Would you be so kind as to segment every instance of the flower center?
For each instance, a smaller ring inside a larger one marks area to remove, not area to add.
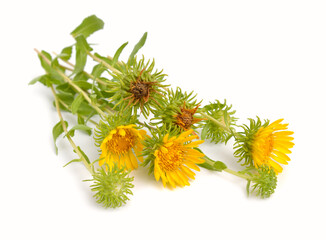
[[[112,138],[107,143],[107,145],[108,151],[118,154],[125,153],[131,150],[131,148],[133,148],[135,141],[135,137],[128,129],[124,129],[125,133],[125,135],[123,136],[118,133],[113,134]]]
[[[177,115],[178,122],[176,123],[180,126],[181,124],[184,129],[189,129],[191,126],[193,122],[193,115],[192,113],[188,111],[183,111],[182,109],[182,113]]]
[[[158,163],[160,167],[163,171],[173,171],[175,170],[182,164],[184,156],[184,153],[182,149],[182,145],[177,143],[173,143],[171,146],[167,147],[161,147],[158,154],[159,159],[160,159]],[[164,148],[168,151],[162,151],[162,148]]]
[[[274,147],[274,138],[272,133],[271,133],[267,135],[264,134],[264,131],[258,131],[254,139],[253,147],[253,151],[255,151],[255,149],[260,149],[261,152],[263,156],[263,161],[267,161],[270,157]]]
[[[149,84],[142,82],[133,82],[131,85],[130,91],[134,96],[134,98],[140,100],[148,97],[149,93],[150,84]]]

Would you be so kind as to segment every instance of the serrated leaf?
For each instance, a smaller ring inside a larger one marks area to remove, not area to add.
[[[84,98],[80,93],[74,100],[71,105],[71,110],[72,114],[76,114],[78,110],[78,109],[83,101],[84,101]]]
[[[53,137],[56,153],[57,155],[58,153],[58,149],[56,143],[57,138],[61,135],[64,131],[61,121],[60,121],[53,127],[52,134],[53,132]],[[67,128],[68,124],[65,120],[64,122]]]
[[[75,38],[81,35],[85,37],[86,38],[95,32],[102,29],[104,26],[104,22],[100,19],[94,15],[91,15],[83,20],[81,24],[71,32],[71,35]]]
[[[112,66],[114,66],[117,61],[118,61],[119,57],[121,54],[121,53],[128,43],[127,41],[126,43],[122,44],[119,48],[114,55],[112,62]]]
[[[89,135],[91,135],[92,131],[92,128],[91,128],[87,126],[82,124],[79,124],[74,126],[68,131],[68,135],[71,135],[69,136],[74,137],[76,129],[77,130],[83,131],[85,132]]]
[[[139,41],[135,46],[132,52],[129,57],[130,64],[132,65],[134,60],[134,58],[137,53],[144,45],[146,41],[147,37],[147,32],[145,32],[142,37]]]

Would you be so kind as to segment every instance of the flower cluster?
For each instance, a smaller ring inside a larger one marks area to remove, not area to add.
[[[145,61],[145,57],[137,58],[136,54],[146,41],[147,32],[135,46],[126,62],[118,60],[127,43],[123,44],[112,57],[106,57],[94,52],[87,40],[89,35],[103,28],[104,24],[102,20],[93,15],[85,19],[71,34],[75,41],[74,45],[65,48],[55,57],[44,51],[36,51],[46,73],[32,80],[30,84],[40,83],[51,89],[59,119],[53,130],[54,141],[62,134],[67,138],[78,158],[65,165],[75,162],[83,163],[92,176],[91,188],[97,201],[105,207],[119,207],[126,203],[133,187],[132,171],[144,166],[157,182],[161,182],[164,187],[174,188],[189,186],[195,179],[196,172],[203,168],[213,171],[228,173],[247,180],[247,193],[253,193],[263,198],[270,197],[276,189],[277,175],[283,171],[282,165],[288,165],[290,149],[294,146],[292,132],[287,130],[288,124],[282,123],[283,119],[272,122],[250,119],[250,125],[238,125],[234,110],[224,102],[216,100],[206,105],[202,104],[203,100],[197,100],[197,94],[184,92],[178,87],[172,90],[166,82],[166,74],[155,68],[155,61]],[[228,168],[224,162],[211,160],[199,147],[208,139],[215,144],[227,142],[234,137],[234,156],[245,168],[238,172]],[[91,139],[100,153],[91,160],[87,155],[74,141],[75,131],[82,131],[90,135],[94,133]],[[74,115],[77,123],[69,129],[68,122],[63,119],[62,110]],[[89,58],[97,62],[91,72],[86,72],[85,67]],[[72,56],[75,56],[75,63],[70,63]]]

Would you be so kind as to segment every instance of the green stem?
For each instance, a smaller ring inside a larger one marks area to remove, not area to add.
[[[252,180],[252,177],[249,176],[230,169],[229,168],[225,168],[224,170],[223,168],[223,171],[238,177],[242,178],[246,180]],[[214,165],[217,162],[211,159],[206,156],[204,158],[205,162],[211,166],[211,167],[215,168]]]
[[[87,52],[88,55],[96,61],[100,63],[105,66],[105,67],[109,69],[113,72],[118,73],[116,74],[121,74],[121,72],[115,68],[110,65],[106,62],[92,54],[93,53]]]
[[[59,101],[55,91],[52,85],[51,84],[51,89],[55,99],[55,103],[57,112],[60,119],[61,124],[68,140],[75,151],[80,158],[87,169],[93,176],[94,174],[94,172],[91,166],[87,161],[76,145],[72,139],[69,134],[65,123],[61,113],[59,105]]]
[[[222,171],[224,171],[235,176],[248,180],[252,180],[252,177],[249,176],[238,172],[230,169],[228,168],[227,168]]]
[[[60,102],[61,106],[62,104],[71,114],[71,110],[67,104],[60,99],[57,100]],[[98,123],[91,119],[88,119],[88,121],[95,125],[98,125]],[[81,116],[82,118],[87,119],[85,116]]]
[[[107,83],[97,78],[91,74],[90,74],[87,72],[83,71],[83,73],[87,75],[90,78],[103,85],[108,85]],[[66,60],[60,59],[64,62],[70,66],[74,68],[75,68],[75,65],[70,62]],[[59,65],[62,67],[66,69],[67,70],[72,71],[74,70],[70,68],[65,66]],[[52,53],[57,56],[58,56],[58,54],[54,52]]]
[[[93,108],[93,109],[97,111],[99,115],[105,118],[106,116],[104,112],[96,105],[95,105],[89,97],[88,94],[79,87],[73,83],[74,82],[61,71],[57,69],[54,66],[54,68],[62,78],[74,88],[77,92],[81,94],[84,98]],[[39,56],[40,55],[51,67],[51,63],[50,60],[46,58],[43,54],[36,49],[35,50]]]
[[[203,112],[197,112],[200,114],[205,118],[211,121],[218,126],[222,128],[228,132],[231,133],[232,133],[234,132],[223,123],[214,118],[207,114]]]

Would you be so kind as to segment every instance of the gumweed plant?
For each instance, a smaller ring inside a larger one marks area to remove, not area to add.
[[[94,52],[87,40],[90,35],[103,28],[104,24],[102,20],[93,15],[84,19],[80,25],[70,33],[76,43],[63,49],[60,53],[50,53],[35,49],[45,73],[31,81],[30,84],[40,83],[49,88],[52,92],[59,121],[53,128],[54,144],[60,135],[66,137],[77,157],[66,164],[82,163],[90,173],[91,178],[86,180],[91,182],[90,186],[98,203],[105,207],[115,208],[124,205],[132,194],[133,182],[130,172],[140,167],[146,167],[155,180],[165,187],[172,188],[188,186],[195,178],[196,172],[203,168],[213,171],[228,173],[247,181],[247,193],[263,198],[271,197],[277,185],[277,177],[282,171],[282,165],[288,165],[290,149],[294,146],[292,132],[287,129],[289,124],[283,124],[283,118],[274,122],[249,119],[249,125],[238,123],[231,105],[215,100],[206,105],[202,105],[202,100],[198,100],[194,92],[187,93],[178,87],[171,87],[167,82],[167,75],[155,67],[155,61],[137,57],[137,52],[144,46],[147,36],[146,32],[136,45],[126,61],[118,60],[128,42],[121,45],[112,57]],[[228,168],[225,163],[211,159],[199,148],[206,140],[215,144],[226,143],[234,137],[234,159],[243,166],[243,170],[237,171]],[[75,131],[82,131],[89,135],[98,151],[98,156],[91,160],[88,156],[75,142]],[[75,124],[71,127],[63,117],[62,111],[75,117]],[[93,64],[92,71],[86,72],[86,64]],[[56,154],[58,149],[55,143]]]

